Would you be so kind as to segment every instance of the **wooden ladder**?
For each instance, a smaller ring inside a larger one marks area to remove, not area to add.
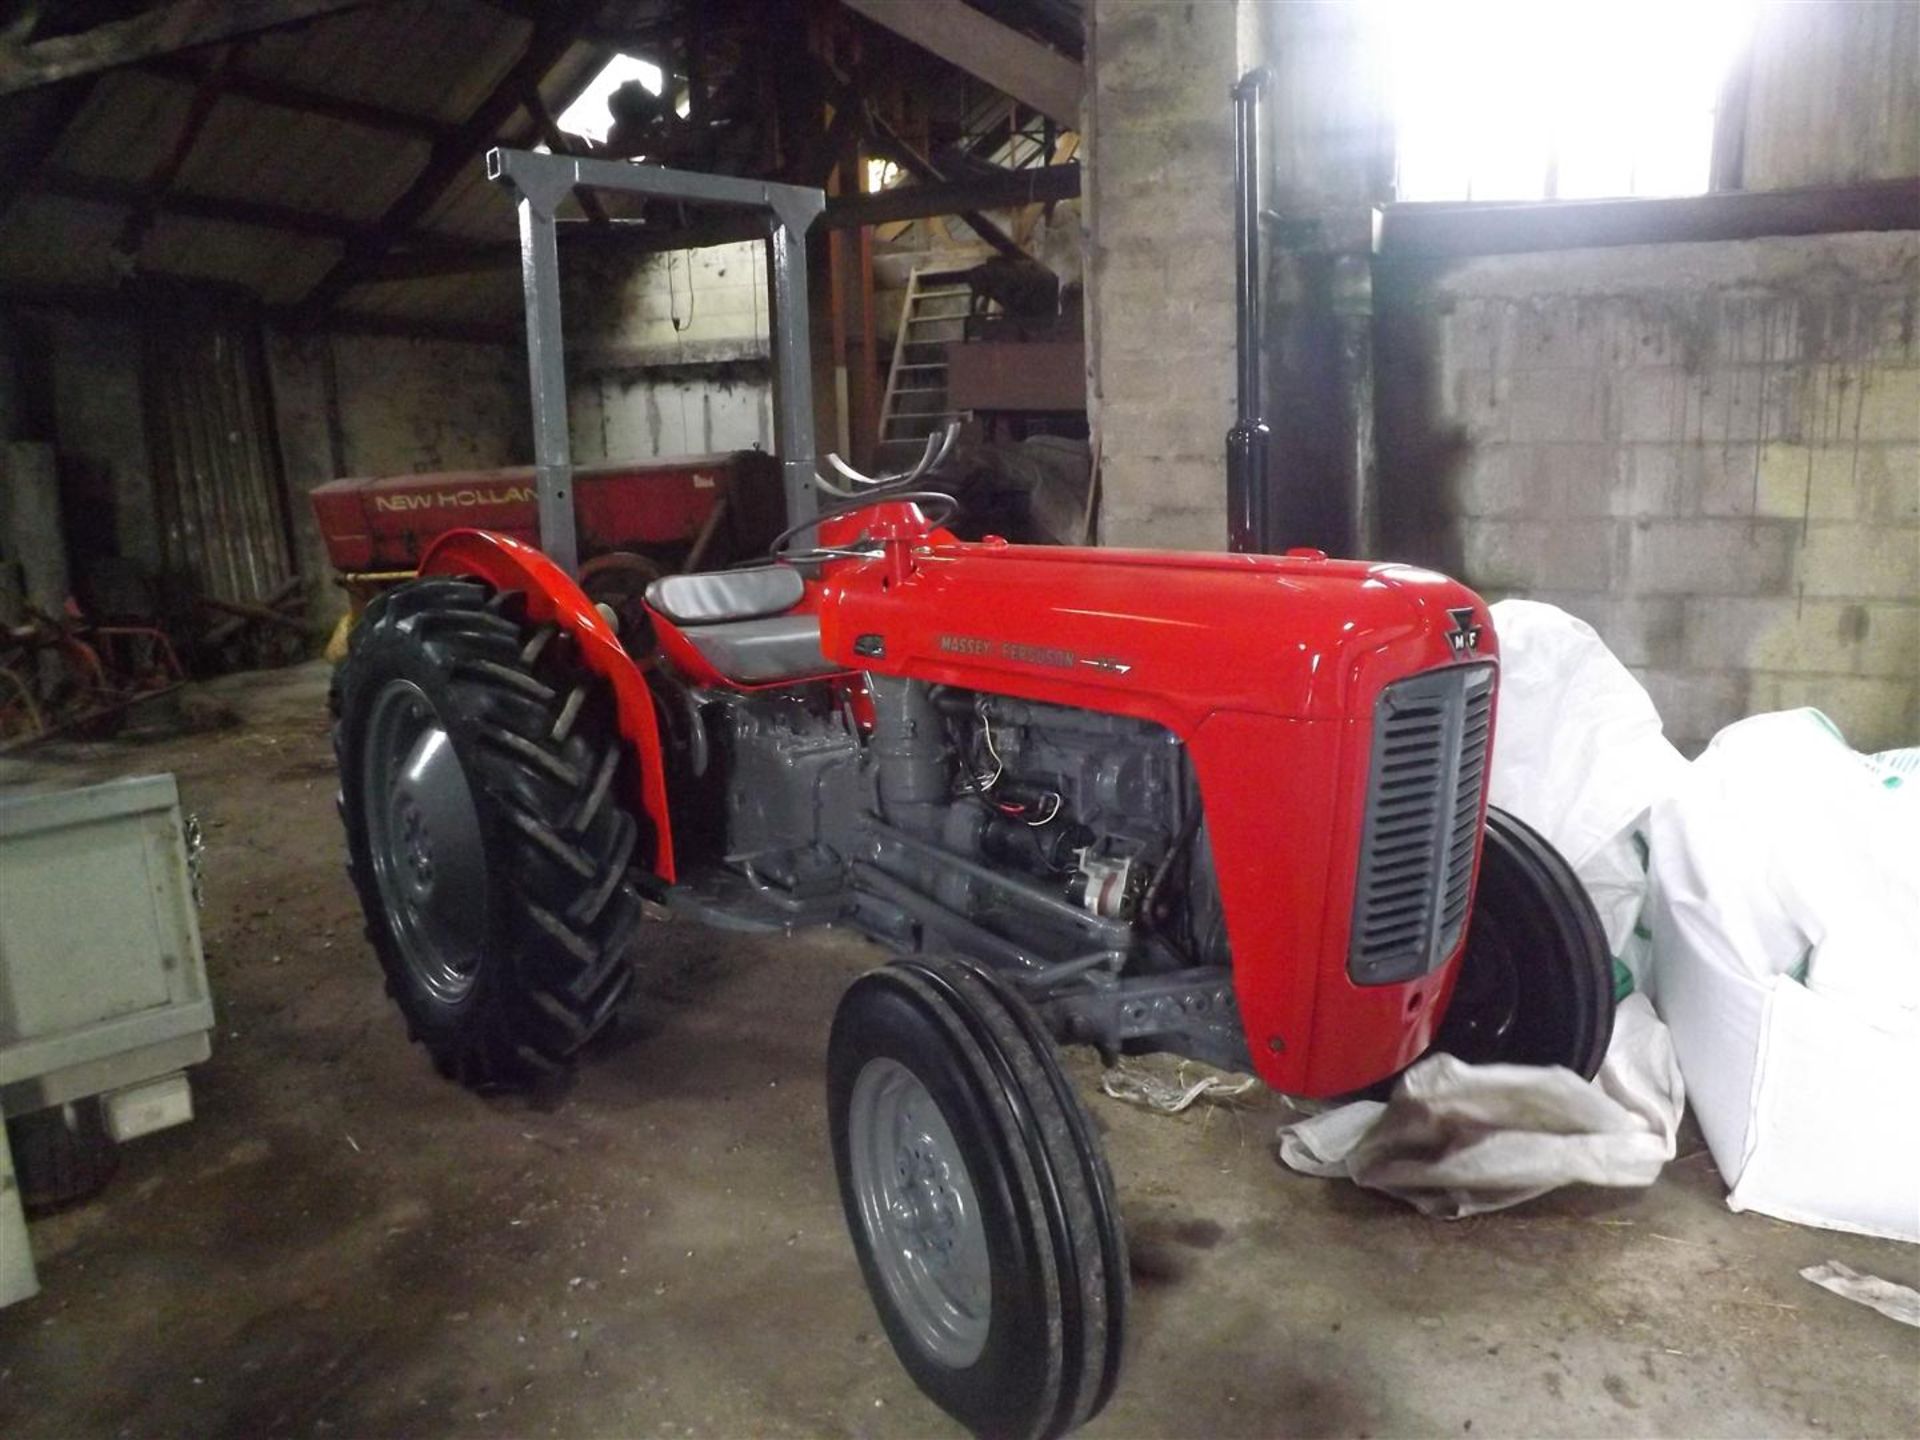
[[[879,418],[877,457],[888,462],[918,456],[928,436],[959,415],[949,407],[946,346],[964,338],[964,323],[972,304],[972,290],[962,279],[964,269],[921,267],[910,274]]]

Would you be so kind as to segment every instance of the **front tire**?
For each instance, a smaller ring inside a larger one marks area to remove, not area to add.
[[[1598,1072],[1610,1042],[1614,1015],[1612,963],[1602,923],[1574,869],[1545,838],[1511,814],[1488,806],[1481,869],[1460,972],[1434,1048],[1471,1063],[1511,1063],[1569,1068],[1588,1080]]]
[[[610,1022],[632,979],[625,956],[642,914],[629,868],[641,855],[641,824],[619,804],[628,763],[605,682],[582,667],[565,632],[527,620],[523,596],[464,580],[424,579],[388,591],[369,606],[334,681],[334,732],[350,870],[390,994],[442,1073],[476,1088],[520,1088],[559,1072]]]
[[[1128,1297],[1127,1257],[1105,1158],[1036,1016],[992,974],[957,961],[920,958],[899,962],[857,980],[836,1013],[829,1050],[829,1121],[844,1210],[867,1286],[899,1359],[923,1392],[977,1435],[987,1437],[1063,1436],[1099,1413],[1117,1380]]]

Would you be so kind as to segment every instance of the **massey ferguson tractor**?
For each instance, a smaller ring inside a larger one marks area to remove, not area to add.
[[[830,480],[814,475],[797,250],[819,192],[610,162],[496,151],[488,163],[519,205],[531,328],[542,546],[474,529],[441,535],[414,579],[372,601],[337,674],[332,703],[351,871],[390,993],[440,1072],[470,1087],[520,1087],[562,1070],[620,1010],[645,903],[730,929],[852,926],[895,955],[845,992],[826,1042],[826,1092],[834,1161],[854,1251],[897,1357],[932,1400],[981,1436],[1058,1437],[1096,1415],[1114,1390],[1123,1351],[1130,1277],[1114,1184],[1096,1132],[1059,1063],[1060,1045],[1189,1055],[1299,1097],[1334,1097],[1382,1085],[1429,1051],[1596,1072],[1612,1028],[1611,973],[1598,919],[1566,864],[1538,835],[1485,803],[1501,667],[1483,601],[1441,574],[1308,552],[1198,554],[960,542],[947,527],[956,505],[937,485],[942,438],[905,474],[869,478],[832,459]],[[769,215],[787,526],[757,564],[657,578],[644,594],[655,653],[641,664],[576,578],[558,351],[553,210],[579,184],[730,205]]]

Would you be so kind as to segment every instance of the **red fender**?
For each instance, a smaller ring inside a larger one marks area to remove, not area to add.
[[[529,616],[539,622],[553,622],[573,637],[585,667],[608,680],[616,700],[618,730],[633,748],[639,764],[638,807],[651,821],[657,836],[652,871],[669,885],[676,879],[662,748],[655,707],[640,669],[621,645],[614,632],[573,579],[540,551],[510,537],[480,530],[452,530],[434,540],[422,558],[418,573],[478,577],[500,590],[523,590]]]

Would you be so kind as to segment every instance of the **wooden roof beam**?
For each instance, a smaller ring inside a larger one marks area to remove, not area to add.
[[[296,113],[309,114],[377,131],[430,142],[451,134],[458,127],[435,116],[344,98],[231,69],[217,79],[219,92]],[[180,57],[166,57],[141,63],[139,72],[173,82],[198,86],[208,72],[199,61]]]
[[[581,27],[599,8],[600,0],[558,0],[534,29],[522,53],[483,100],[455,130],[434,143],[426,164],[406,191],[388,209],[371,234],[350,243],[346,252],[300,303],[311,315],[328,309],[367,274],[370,268],[421,220],[454,181],[496,137],[503,123],[522,106],[528,86],[539,84],[573,44]]]
[[[1080,193],[1081,173],[1077,163],[1004,172],[995,176],[961,182],[904,186],[871,195],[830,198],[816,229],[841,229],[1075,198]],[[696,226],[670,229],[619,220],[604,226],[564,221],[559,232],[564,245],[607,245],[631,256],[764,238],[765,228],[754,216],[724,216]],[[518,244],[511,242],[444,242],[387,254],[365,277],[368,283],[394,282],[512,268],[520,261]]]
[[[915,149],[877,114],[869,113],[865,116],[870,143],[878,153],[914,175],[925,186],[948,184],[950,179],[930,160]],[[996,222],[977,210],[958,212],[961,219],[983,240],[1006,258],[1023,261],[1031,258]]]
[[[444,342],[501,345],[517,345],[521,333],[516,325],[403,314],[343,310],[328,315],[318,327],[303,326],[287,307],[265,307],[258,312],[266,322],[288,330],[316,329],[325,333],[384,336]],[[139,284],[115,288],[65,285],[40,285],[0,281],[0,309],[49,310],[123,318],[143,301]],[[197,289],[216,295],[231,295],[227,288],[189,281]]]
[[[1078,130],[1083,78],[1082,65],[958,0],[842,0],[846,7],[1069,128]]]
[[[157,212],[186,218],[244,225],[349,244],[370,237],[374,227],[347,217],[252,200],[171,189],[157,198],[138,183],[43,167],[25,180],[24,190],[104,206],[132,209],[151,203]],[[424,246],[467,247],[471,243],[462,237],[424,234],[412,237]]]
[[[25,43],[17,41],[0,42],[0,96],[68,79],[144,62],[165,55],[300,23],[366,5],[371,0],[170,0],[121,20],[107,23],[82,32]]]
[[[156,197],[140,184],[49,168],[39,171],[27,181],[26,190],[94,204],[133,209],[150,203],[159,213],[232,223],[345,242],[365,234],[366,226],[342,217],[268,203],[175,190]]]
[[[976,212],[1077,198],[1081,188],[1081,167],[1075,163],[1006,171],[983,178],[899,187],[871,194],[830,200],[822,224],[831,229],[873,225],[945,215],[965,215]]]

